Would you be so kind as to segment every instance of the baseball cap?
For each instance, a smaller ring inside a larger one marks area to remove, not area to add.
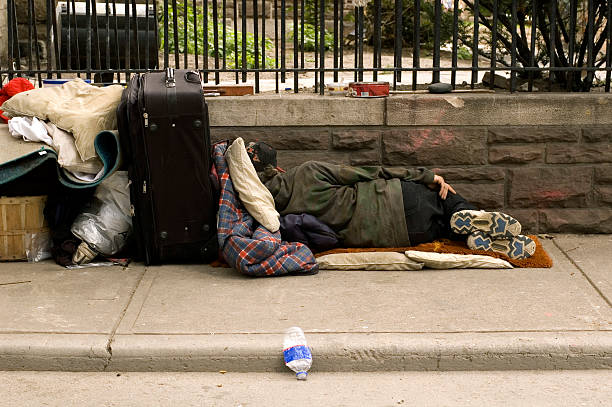
[[[277,166],[277,154],[276,150],[265,142],[249,142],[246,146],[247,152],[257,172],[261,172],[269,165],[278,170],[284,172],[284,171]]]

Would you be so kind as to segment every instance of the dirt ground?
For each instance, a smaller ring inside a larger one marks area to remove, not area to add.
[[[377,80],[384,80],[393,83],[393,73],[394,59],[393,50],[383,50],[381,57],[381,68],[391,68],[387,71],[379,72]],[[260,87],[262,92],[275,91],[277,74],[273,72],[259,72]],[[311,90],[314,85],[315,72],[298,72],[299,90]],[[343,63],[344,68],[355,68],[355,49],[345,48]],[[285,84],[282,84],[279,73],[279,90],[293,90],[294,80],[294,72],[286,72]],[[364,69],[372,68],[374,56],[372,47],[366,47],[364,51],[363,60]],[[424,51],[420,55],[420,67],[433,67],[433,58],[431,52]],[[309,69],[315,68],[315,52],[304,52],[304,68]],[[232,72],[221,72],[219,76],[219,83],[236,83],[236,74]],[[413,57],[412,50],[404,50],[402,60],[402,67],[413,67]],[[417,83],[423,85],[432,82],[432,72],[418,72]],[[451,52],[441,51],[440,66],[445,67],[452,67]],[[471,77],[471,71],[458,71],[456,81],[459,86],[464,81],[469,84]],[[350,82],[355,80],[354,72],[338,72],[338,82]],[[293,69],[294,56],[293,49],[286,49],[286,65],[287,69]],[[333,50],[325,53],[325,68],[334,68],[334,61]],[[400,85],[408,86],[412,84],[412,72],[403,72]],[[450,83],[451,79],[450,71],[441,71],[441,81]],[[458,67],[471,68],[471,60],[463,60],[459,59],[457,63]],[[195,55],[188,55],[188,68],[195,68]],[[373,81],[373,72],[363,72],[363,81]],[[325,77],[325,83],[334,82],[333,72],[326,72]],[[255,73],[249,71],[246,83],[255,83]],[[489,66],[489,61],[484,58],[479,58],[479,66],[484,67]],[[208,63],[209,69],[215,69],[215,62],[213,57],[209,57]],[[215,83],[215,73],[209,73],[208,78],[209,83]],[[175,66],[174,54],[169,56],[169,66]],[[179,66],[184,68],[184,55],[180,54],[179,59]],[[200,55],[198,59],[198,67],[202,69],[204,58]],[[302,68],[301,61],[301,54],[298,50],[298,67]],[[274,54],[270,53],[265,57],[270,61],[274,60]],[[479,72],[477,83],[481,81],[484,72]],[[219,67],[223,69],[223,61],[220,57]],[[159,62],[163,64],[163,53],[161,53]],[[239,82],[242,83],[242,74],[239,74]],[[227,61],[227,67],[234,61]],[[280,54],[277,63],[280,67]]]

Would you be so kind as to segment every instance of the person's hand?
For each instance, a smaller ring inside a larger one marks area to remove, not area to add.
[[[438,175],[434,175],[434,181],[433,183],[428,185],[428,187],[432,189],[436,189],[439,188],[439,194],[442,199],[446,199],[447,196],[449,191],[454,194],[456,193],[454,189],[448,184],[444,181],[443,177],[442,177]]]

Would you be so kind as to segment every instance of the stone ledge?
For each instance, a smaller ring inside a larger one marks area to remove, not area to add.
[[[552,126],[607,125],[612,124],[612,94],[586,94],[540,93],[534,94],[458,94],[436,95],[396,95],[382,99],[362,99],[302,94],[257,95],[253,96],[208,98],[211,126],[236,126],[240,127],[257,126],[371,126],[376,125],[403,126],[507,126],[530,126],[547,125]]]
[[[0,338],[0,370],[36,370],[59,371],[102,371],[108,363],[111,356],[107,348],[109,340],[109,335],[97,334],[63,334],[41,333],[27,333],[21,334],[1,333]]]
[[[584,332],[555,332],[411,333],[402,334],[388,333],[308,333],[308,340],[314,355],[313,371],[366,371],[453,370],[608,369],[612,367],[612,331]],[[279,348],[279,335],[267,334],[221,334],[217,335],[117,335],[112,345],[112,357],[107,371],[208,371],[259,372],[286,371]]]
[[[385,99],[361,99],[303,94],[291,95],[280,94],[278,95],[263,95],[236,97],[226,97],[208,98],[210,121],[211,126],[299,126],[380,125],[384,125],[385,107]]]
[[[612,104],[612,95],[576,94],[547,93],[549,94],[476,94],[456,96],[452,94],[444,95],[415,95],[407,97],[392,97],[387,100],[387,125],[393,126],[404,125],[441,125],[468,126],[481,125],[492,126],[519,125],[523,126],[536,125],[575,125],[580,124],[603,125],[612,123],[612,114],[610,108]]]

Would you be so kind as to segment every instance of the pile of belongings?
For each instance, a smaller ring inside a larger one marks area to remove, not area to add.
[[[39,239],[37,247],[29,248],[36,253],[27,259],[43,260],[47,251],[59,264],[69,267],[113,263],[126,264],[126,258],[133,254],[132,215],[128,174],[122,167],[120,142],[117,130],[117,110],[124,88],[120,85],[101,87],[91,85],[78,78],[55,87],[35,89],[27,79],[15,78],[5,85],[0,93],[1,119],[9,122],[0,126],[0,197],[47,196],[44,216],[51,232],[48,247],[43,247],[45,239]],[[220,258],[242,274],[253,276],[274,276],[290,274],[315,274],[321,269],[389,269],[415,270],[424,267],[492,267],[513,267],[508,264],[493,264],[496,260],[479,258],[465,264],[466,257],[457,258],[412,252],[387,254],[357,253],[346,255],[327,255],[316,259],[314,253],[325,251],[339,246],[339,237],[327,226],[310,214],[289,214],[281,217],[276,210],[273,197],[260,180],[242,139],[238,138],[231,143],[227,141],[213,145],[211,176],[216,182],[216,193],[219,197],[217,231]],[[93,262],[104,257],[107,263]]]
[[[75,261],[88,262],[98,255],[111,256],[120,252],[127,244],[131,221],[129,214],[129,191],[126,171],[120,171],[120,146],[116,128],[116,111],[123,89],[120,85],[101,87],[93,86],[78,78],[55,87],[36,88],[25,78],[15,78],[3,86],[0,98],[3,122],[0,128],[0,196],[14,197],[25,196],[47,196],[44,214],[51,232],[52,244],[51,253],[57,262],[63,265],[73,265]],[[40,252],[50,248],[37,247]],[[99,233],[105,229],[104,238]],[[33,256],[39,261],[42,256]]]

